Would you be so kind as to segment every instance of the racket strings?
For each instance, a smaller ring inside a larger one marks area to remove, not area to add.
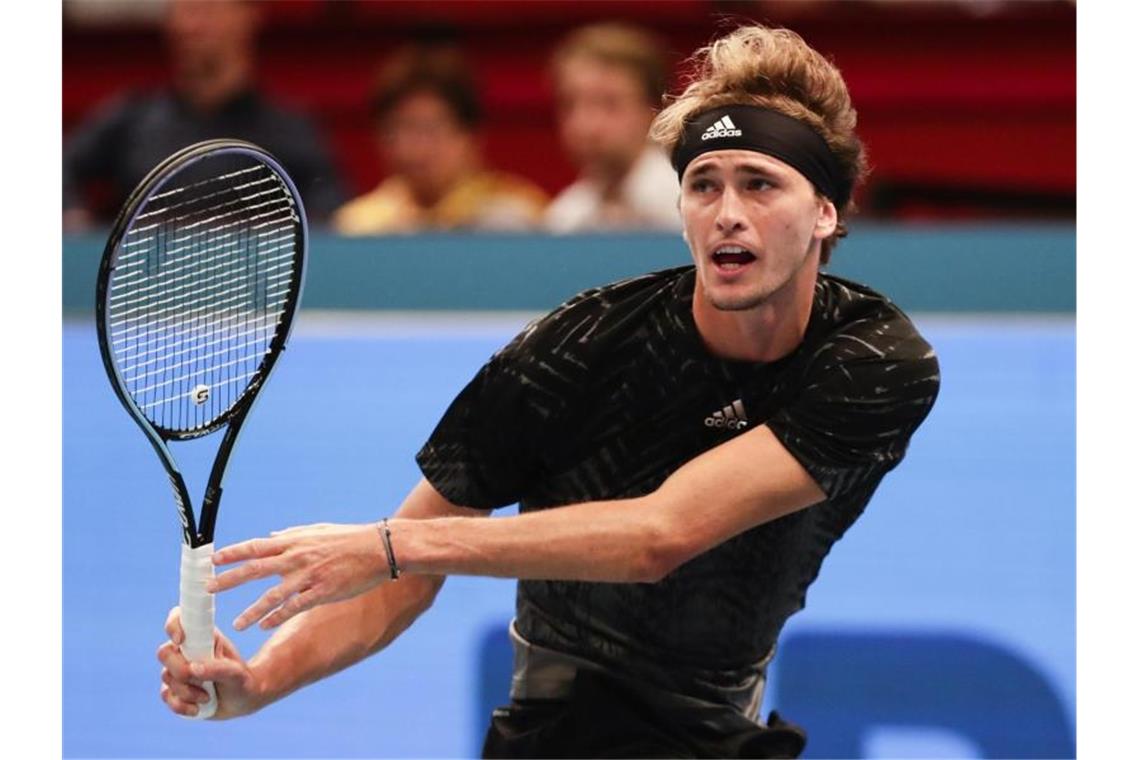
[[[216,176],[188,181],[179,175],[171,181],[180,185],[149,197],[121,243],[107,301],[110,343],[123,383],[143,414],[159,427],[184,433],[208,427],[235,405],[258,370],[281,326],[282,317],[298,284],[296,272],[298,213],[283,181],[268,167],[250,158],[241,159],[250,166],[218,173],[216,164],[234,157],[208,159],[193,167],[201,173],[213,162]]]
[[[247,293],[248,277],[239,273],[235,276],[232,267],[220,268],[216,271],[203,266],[199,271],[193,271],[182,277],[173,279],[169,283],[156,285],[154,289],[162,291],[153,299],[147,296],[124,301],[120,306],[138,308],[125,308],[120,319],[113,322],[113,326],[127,325],[142,322],[153,325],[146,315],[150,309],[171,304],[178,310],[194,308],[204,303],[229,303],[221,300],[220,296]],[[287,270],[267,279],[273,281],[288,280],[291,275],[291,256],[276,257],[287,262],[277,268],[288,267]],[[202,288],[211,282],[218,282],[228,287],[213,294],[203,293]],[[187,282],[172,288],[167,287],[181,280]],[[242,300],[237,295],[236,300]]]
[[[196,257],[196,253],[191,253],[184,256],[170,259],[168,265],[173,266],[166,274],[171,275],[186,273],[198,273],[198,269],[187,262],[193,262]],[[121,284],[131,280],[137,280],[132,285],[138,285],[144,282],[151,282],[152,278],[146,276],[141,266],[133,269],[125,267],[121,270]],[[226,261],[231,249],[237,245],[237,240],[226,243],[218,248],[217,255],[209,257],[201,262],[202,265]],[[111,298],[111,302],[120,302],[129,297],[141,294],[165,284],[160,282],[152,283],[129,293],[124,292]],[[292,234],[281,236],[264,242],[281,244],[276,250],[283,250],[288,253],[292,253]],[[275,232],[293,232],[288,228],[281,228]],[[269,248],[267,253],[275,249]]]
[[[231,188],[222,189],[197,196],[192,201],[182,202],[144,212],[135,217],[136,226],[141,220],[165,216],[169,218],[175,211],[184,209],[189,206],[198,204],[212,198],[226,198],[238,192],[239,198],[246,199],[254,196],[240,196],[240,192],[254,188],[260,190],[268,185],[272,188],[275,183],[273,178],[268,177],[241,184],[235,185]],[[151,196],[149,204],[154,205],[155,201],[164,197],[169,197],[169,192]],[[231,199],[211,208],[227,207],[234,204],[238,201]],[[267,195],[275,194],[273,188],[266,192],[253,194]],[[141,230],[148,228],[140,224],[136,229]],[[254,167],[247,171],[258,171],[260,167]],[[213,180],[215,184],[224,178],[218,178]],[[181,189],[173,192],[185,192]]]

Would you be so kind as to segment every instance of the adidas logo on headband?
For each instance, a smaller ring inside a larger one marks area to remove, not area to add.
[[[727,114],[705,130],[701,137],[702,141],[718,138],[729,137],[738,137],[742,135],[742,131],[735,126],[735,125]]]

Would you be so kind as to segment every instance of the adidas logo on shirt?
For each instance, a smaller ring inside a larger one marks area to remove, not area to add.
[[[701,137],[702,141],[717,138],[738,136],[742,136],[742,131],[736,128],[730,117],[726,115],[705,130]]]
[[[720,411],[715,412],[710,416],[705,418],[704,423],[706,427],[723,428],[735,430],[740,430],[746,427],[748,423],[741,399],[737,399],[730,405],[725,407]]]

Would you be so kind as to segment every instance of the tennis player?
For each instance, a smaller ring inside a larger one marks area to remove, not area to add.
[[[680,213],[694,265],[650,274],[583,292],[527,328],[493,357],[455,399],[416,458],[424,475],[392,518],[374,524],[306,526],[217,551],[216,565],[245,562],[217,577],[215,591],[276,574],[282,581],[241,615],[235,626],[281,627],[247,663],[219,632],[216,661],[190,669],[176,649],[181,637],[177,609],[167,621],[169,640],[161,648],[163,698],[174,712],[192,715],[205,694],[194,684],[213,679],[219,696],[218,719],[247,714],[382,649],[426,610],[450,573],[518,578],[517,611],[509,630],[516,652],[510,704],[494,712],[484,747],[485,756],[797,756],[804,735],[775,716],[762,723],[758,715],[768,665],[784,622],[799,609],[830,548],[862,513],[885,474],[898,464],[939,391],[939,368],[933,350],[898,307],[868,287],[820,271],[841,236],[865,164],[848,93],[839,71],[791,31],[754,26],[738,29],[697,53],[695,79],[656,119],[652,134],[668,149],[681,182]],[[520,515],[484,520],[491,510],[517,502]]]

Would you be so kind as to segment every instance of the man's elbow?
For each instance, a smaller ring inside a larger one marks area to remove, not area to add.
[[[654,525],[648,528],[644,541],[640,545],[634,570],[634,582],[647,583],[658,583],[694,556],[695,553],[684,535],[666,525]]]

